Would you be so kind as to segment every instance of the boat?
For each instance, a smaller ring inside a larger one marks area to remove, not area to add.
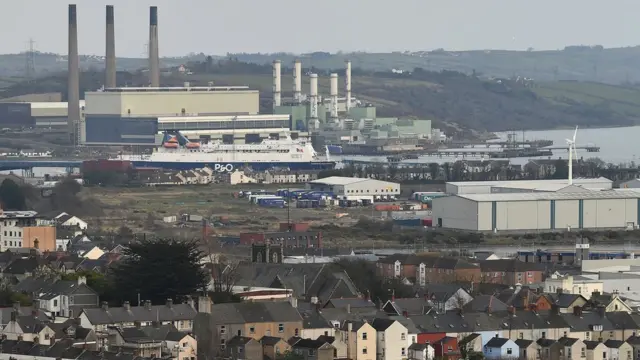
[[[200,143],[191,141],[175,130],[174,132],[165,132],[160,146],[153,150],[152,154],[135,155],[121,154],[117,160],[128,160],[136,167],[148,167],[178,170],[186,170],[209,167],[218,172],[230,172],[236,169],[247,167],[257,171],[263,171],[275,168],[288,169],[292,171],[305,170],[325,170],[335,168],[336,162],[329,160],[330,155],[328,150],[324,156],[320,156],[313,148],[310,140],[302,138],[292,139],[288,134],[277,139],[264,139],[260,143],[248,144],[226,144],[222,142]]]

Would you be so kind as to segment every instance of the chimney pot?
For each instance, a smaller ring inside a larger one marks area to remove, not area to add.
[[[130,309],[130,302],[128,301],[124,301],[123,304],[123,308],[127,311],[131,310]]]
[[[105,311],[109,310],[108,309],[108,302],[104,301],[101,304],[101,308]]]
[[[404,310],[403,312],[402,310],[402,315],[406,318],[408,318],[408,311]]]
[[[170,308],[173,306],[173,299],[169,298],[166,301],[166,306]]]

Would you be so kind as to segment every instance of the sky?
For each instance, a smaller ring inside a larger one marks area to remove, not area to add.
[[[115,5],[116,49],[117,56],[144,57],[148,34],[149,6],[158,5],[160,56],[181,56],[192,52],[219,55],[231,52],[282,52],[301,53],[315,51],[360,51],[375,52],[431,50],[439,48],[450,50],[496,49],[523,50],[531,47],[537,50],[562,48],[567,45],[602,45],[606,47],[634,46],[640,44],[640,0],[409,0],[322,0],[318,1],[290,0],[77,0],[80,54],[104,55],[105,5]],[[35,40],[35,50],[67,54],[67,0],[2,0],[0,4],[0,53],[18,53],[28,49],[29,39]]]

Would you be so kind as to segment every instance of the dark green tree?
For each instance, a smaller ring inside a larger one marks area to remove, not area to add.
[[[276,357],[277,360],[304,360],[304,356],[303,356],[292,351],[287,351],[277,356]]]
[[[120,301],[126,300],[137,303],[138,293],[141,299],[149,300],[156,304],[163,303],[169,298],[182,302],[186,296],[202,291],[207,287],[208,277],[200,262],[205,256],[198,248],[198,244],[194,241],[180,241],[173,239],[148,239],[130,244],[124,251],[124,260],[112,269],[114,287]]]
[[[0,186],[0,200],[3,210],[26,210],[26,202],[25,195],[21,187],[11,179],[5,179]]]

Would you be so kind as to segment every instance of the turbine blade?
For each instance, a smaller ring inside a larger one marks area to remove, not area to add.
[[[578,126],[576,126],[576,128],[574,132],[573,138],[573,142],[575,143],[578,129]]]

